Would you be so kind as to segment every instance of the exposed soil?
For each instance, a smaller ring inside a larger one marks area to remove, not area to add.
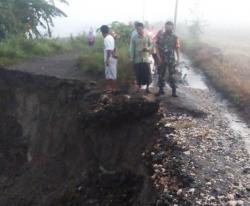
[[[74,60],[69,57],[70,64],[61,63],[61,57],[43,58],[35,63],[26,63],[21,66],[15,66],[11,68],[33,73],[29,74],[17,71],[0,70],[0,91],[1,97],[0,106],[0,159],[1,163],[0,182],[0,203],[4,206],[28,206],[33,205],[48,206],[123,206],[212,205],[250,205],[250,161],[243,136],[235,132],[225,114],[231,111],[222,101],[220,96],[211,88],[203,89],[181,86],[178,91],[180,97],[175,99],[170,97],[168,89],[165,97],[155,99],[154,95],[135,94],[131,93],[112,96],[103,95],[94,84],[69,79],[85,80],[83,76],[74,65]],[[45,64],[45,59],[47,66],[42,69],[36,69]],[[69,76],[72,70],[77,72]],[[44,74],[45,76],[33,75]]]
[[[1,180],[0,189],[1,193],[0,198],[1,205],[88,205],[94,200],[96,205],[115,205],[114,201],[119,202],[123,205],[133,205],[135,201],[142,205],[154,198],[154,193],[140,155],[153,140],[156,132],[155,128],[156,116],[158,109],[158,103],[154,101],[149,101],[141,97],[135,97],[129,98],[125,95],[115,96],[111,98],[104,96],[88,84],[72,80],[59,79],[52,77],[38,76],[21,72],[0,69],[1,101],[1,165],[3,169],[0,174]],[[116,193],[119,185],[120,191]]]

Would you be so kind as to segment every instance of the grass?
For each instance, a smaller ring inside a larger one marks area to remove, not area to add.
[[[65,52],[76,51],[81,51],[87,48],[85,41],[85,34],[77,37],[73,37],[66,39],[55,38],[51,39],[46,38],[34,39],[27,39],[21,36],[11,36],[1,41],[0,42],[0,65],[14,64],[27,59],[31,58],[35,56],[46,56]]]
[[[231,46],[228,46],[226,50],[223,46],[224,41],[218,39],[217,42],[212,43],[211,41],[195,41],[185,40],[183,45],[184,47],[184,52],[190,57],[193,62],[193,64],[203,70],[214,86],[229,98],[243,111],[247,114],[250,114],[250,57],[247,52],[242,53],[241,44],[237,43],[238,42],[233,39],[227,41],[231,42]],[[238,41],[242,41],[242,39],[238,39]],[[250,53],[250,47],[249,50]]]

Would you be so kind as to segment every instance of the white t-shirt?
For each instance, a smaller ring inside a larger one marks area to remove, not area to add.
[[[105,63],[107,59],[107,51],[109,50],[114,51],[115,47],[115,41],[113,37],[109,34],[110,35],[107,35],[104,39],[104,59]]]

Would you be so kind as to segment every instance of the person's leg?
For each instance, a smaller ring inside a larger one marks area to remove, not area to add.
[[[135,65],[134,63],[134,68],[135,80],[136,88],[139,92],[140,88],[140,65],[141,64],[137,63]]]
[[[112,80],[111,76],[110,67],[109,66],[105,66],[105,71],[106,85],[106,89],[104,89],[108,92],[110,92],[112,89],[112,83],[111,80],[112,82],[111,78]]]
[[[142,84],[142,76],[141,78],[142,70],[142,64],[140,63],[136,63],[135,66],[136,71],[135,69],[136,73],[136,80],[138,88],[138,91],[140,91]]]
[[[106,82],[106,92],[111,92],[112,90],[112,80],[111,79],[107,79]]]
[[[112,80],[113,78],[112,83],[112,91],[115,92],[117,91],[117,59],[113,59],[112,68],[112,72],[113,76]]]
[[[150,93],[149,87],[152,81],[151,72],[150,64],[149,63],[145,63],[144,65],[144,69],[146,73],[145,72],[146,82],[146,92],[149,93]]]
[[[172,89],[172,96],[174,97],[178,97],[176,93],[176,81],[174,76],[175,74],[175,66],[173,64],[169,64],[171,65],[168,65],[169,77],[169,82],[170,86]]]
[[[158,68],[158,72],[159,78],[158,83],[159,89],[159,93],[160,95],[164,94],[165,81],[166,69],[166,64],[161,64]]]
[[[114,78],[112,81],[112,92],[116,92],[117,90],[117,82]]]

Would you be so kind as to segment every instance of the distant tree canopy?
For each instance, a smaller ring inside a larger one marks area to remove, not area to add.
[[[48,35],[51,36],[51,27],[54,27],[53,20],[54,17],[66,17],[66,14],[61,10],[55,6],[54,0],[0,0],[0,39],[4,38],[8,35],[22,34],[21,35],[29,34],[30,38],[33,33],[36,37],[41,36],[38,28],[41,27],[46,29]],[[59,0],[63,3],[67,3],[67,0]]]
[[[124,43],[129,43],[130,39],[131,32],[134,30],[132,29],[134,29],[132,24],[125,24],[120,22],[114,21],[116,22],[112,22],[110,26],[111,31],[113,31],[117,33],[117,40]]]

